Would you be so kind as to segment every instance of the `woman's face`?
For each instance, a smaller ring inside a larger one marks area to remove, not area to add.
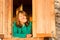
[[[26,17],[23,13],[19,13],[19,21],[23,23],[27,22],[27,18]]]

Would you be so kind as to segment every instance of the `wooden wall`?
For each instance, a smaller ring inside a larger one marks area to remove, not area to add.
[[[55,21],[55,17],[54,4],[54,0],[33,0],[32,4],[33,2],[32,8],[33,6],[32,10],[33,9],[32,13],[33,11],[33,32],[34,30],[33,34],[34,36],[41,37],[45,37],[49,36],[47,37],[51,36],[49,37],[53,36],[51,35],[56,36]]]
[[[2,27],[3,25],[2,20],[3,22],[2,18],[3,19],[2,15],[3,16],[2,12],[3,14],[3,2],[4,1],[0,0],[0,34],[4,33],[3,32],[3,27]]]
[[[56,35],[55,32],[56,34],[55,29],[55,19],[54,6],[54,0],[32,0],[32,13],[33,17],[32,15],[33,20],[32,18],[33,22],[33,26],[32,24],[33,28],[32,26],[33,31],[32,29],[33,33],[33,37],[50,37],[52,36],[52,31],[54,35]],[[4,34],[4,40],[15,39],[13,37],[12,39],[11,33],[12,23],[11,19],[12,21],[13,8],[12,4],[13,6],[13,1],[11,0],[0,0],[0,26],[1,24],[0,30],[0,34]],[[8,39],[6,39],[6,38],[7,38]],[[36,38],[36,39],[37,39],[38,38]]]
[[[37,34],[48,34],[46,35],[51,34],[52,34],[53,31],[54,36],[56,32],[55,31],[55,19],[54,6],[54,0],[39,0],[35,2],[38,3],[36,5],[36,9],[37,21]]]
[[[0,34],[4,34],[4,38],[6,38],[11,37],[10,32],[11,34],[11,29],[12,25],[11,25],[12,13],[12,0],[0,0],[0,16],[1,14],[0,19],[0,26],[1,24],[0,30]],[[9,37],[9,35],[10,35],[10,36]]]

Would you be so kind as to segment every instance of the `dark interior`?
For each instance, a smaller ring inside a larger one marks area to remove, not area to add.
[[[23,5],[23,10],[27,12],[29,16],[30,14],[32,17],[32,0],[13,0],[13,17],[17,16],[16,15],[16,10],[22,3]]]

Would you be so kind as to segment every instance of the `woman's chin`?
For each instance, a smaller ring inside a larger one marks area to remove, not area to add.
[[[22,22],[25,23],[26,23],[26,21]]]

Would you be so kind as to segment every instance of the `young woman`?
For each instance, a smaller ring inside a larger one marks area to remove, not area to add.
[[[12,36],[15,37],[22,38],[31,37],[32,36],[31,32],[32,34],[32,22],[30,21],[28,16],[26,12],[24,11],[19,11],[16,17],[16,21],[14,21],[12,31]]]

